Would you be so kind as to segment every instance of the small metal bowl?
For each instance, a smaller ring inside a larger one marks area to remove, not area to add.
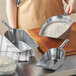
[[[0,51],[0,62],[1,62],[0,67],[0,76],[4,76],[13,74],[16,70],[18,63],[19,58],[19,54],[17,53],[12,52],[8,52]],[[5,59],[4,58],[6,59],[4,63],[4,60],[2,63],[1,61]],[[10,59],[11,61],[12,62],[9,61]]]
[[[73,24],[73,19],[71,17],[64,15],[56,15],[58,16],[54,16],[47,19],[47,20],[43,25],[40,31],[39,35],[45,36],[44,33],[45,30],[48,25],[56,22],[63,22],[68,24],[69,26],[69,28],[62,34],[58,37],[57,38],[49,36],[49,38],[61,39],[65,39],[69,36],[72,24]],[[51,29],[50,28],[50,30],[51,30]],[[47,37],[47,36],[46,35],[46,37]]]

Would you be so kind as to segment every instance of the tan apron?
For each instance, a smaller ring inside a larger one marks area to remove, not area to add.
[[[23,0],[23,1],[19,7],[18,8],[18,28],[26,30],[31,29],[37,28],[41,28],[41,27],[47,19],[48,18],[52,16],[59,15],[60,15],[64,14],[64,10],[62,2],[62,0]]]

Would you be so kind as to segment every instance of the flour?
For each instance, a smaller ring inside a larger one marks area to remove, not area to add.
[[[49,25],[48,25],[44,31],[44,35],[48,37],[52,37],[57,38],[62,35],[65,31],[68,31],[66,30],[70,27],[67,23],[61,22],[57,22],[53,23]]]
[[[4,74],[8,74],[15,71],[16,67],[17,63],[16,65],[15,60],[13,60],[13,59],[6,56],[0,56],[0,75]],[[12,63],[14,64],[11,64]],[[8,66],[8,64],[9,64],[9,65]]]

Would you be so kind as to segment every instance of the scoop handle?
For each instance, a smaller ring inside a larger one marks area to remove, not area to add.
[[[2,21],[3,25],[4,23],[6,27],[7,26],[9,29],[13,29],[6,23],[8,22]]]
[[[65,44],[70,40],[68,39],[67,39],[58,47],[62,48],[66,45]]]

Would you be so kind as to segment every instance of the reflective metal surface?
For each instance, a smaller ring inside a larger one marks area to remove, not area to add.
[[[19,44],[23,44],[24,45],[24,43],[26,43],[28,46],[30,46],[31,48],[35,48],[38,47],[37,43],[33,40],[33,38],[25,31],[20,29],[9,29],[8,31],[5,32],[5,36],[10,42],[13,43],[17,48],[19,47],[15,45],[19,43]],[[19,41],[22,41],[22,42],[19,42]],[[25,42],[23,43],[23,42]],[[17,43],[16,43],[17,42]],[[15,43],[16,43],[16,44]],[[29,50],[30,50],[30,49]]]
[[[65,51],[61,48],[64,47],[64,45],[70,40],[66,39],[58,48],[54,48],[50,49],[44,54],[40,60],[36,65],[42,67],[46,69],[50,69],[55,70],[61,66],[63,64],[65,56]]]
[[[40,31],[39,35],[43,35],[44,37],[44,31],[48,25],[56,22],[64,22],[68,24],[70,27],[66,30],[68,31],[66,31],[59,37],[56,39],[65,39],[69,36],[71,27],[73,22],[73,19],[71,17],[64,15],[58,15],[56,16],[55,16],[48,18],[46,22],[45,22]],[[55,37],[50,37],[53,38]]]
[[[54,48],[49,50],[43,55],[43,56],[37,64],[37,66],[38,66],[42,67],[46,69],[50,69],[55,70],[63,64],[65,56],[65,51],[63,49],[59,48]]]
[[[19,29],[14,29],[9,26],[5,21],[2,21],[3,24],[9,28],[10,29],[6,31],[4,35],[5,41],[6,43],[13,44],[18,50],[17,52],[15,48],[13,51],[16,52],[20,53],[20,57],[19,60],[22,61],[29,61],[29,58],[34,56],[33,52],[32,51],[33,48],[37,48],[38,46],[36,42],[34,40],[26,31]],[[8,48],[10,46],[9,44]]]
[[[51,70],[47,70],[42,68],[43,67],[39,67],[35,66],[35,65],[37,61],[35,58],[31,58],[29,63],[25,62],[20,62],[18,65],[17,71],[15,72],[16,73],[10,76],[68,76],[74,74],[76,74],[76,55],[72,55],[74,56],[69,56],[65,58],[65,61],[63,65],[56,70],[55,71]],[[41,55],[36,56],[38,57]],[[36,51],[36,50],[35,49],[35,51]],[[69,70],[70,70],[70,71],[69,72]]]
[[[8,31],[5,32],[5,34],[4,34],[6,38],[7,38],[9,41],[12,42],[16,47],[21,50],[21,49],[24,49],[25,52],[25,48],[24,48],[24,45],[26,45],[27,44],[26,48],[28,45],[30,51],[31,48],[37,48],[38,46],[37,43],[34,41],[33,38],[25,31],[20,29],[14,29],[10,27],[5,21],[2,21],[2,22],[4,25],[7,26],[9,29]],[[27,43],[25,44],[25,43]],[[29,47],[29,46],[31,46]],[[32,47],[30,48],[30,47]]]
[[[14,41],[16,42],[12,42],[16,47],[22,51],[26,51],[31,50],[31,47],[30,47],[25,43],[21,41],[16,41],[18,42]]]

